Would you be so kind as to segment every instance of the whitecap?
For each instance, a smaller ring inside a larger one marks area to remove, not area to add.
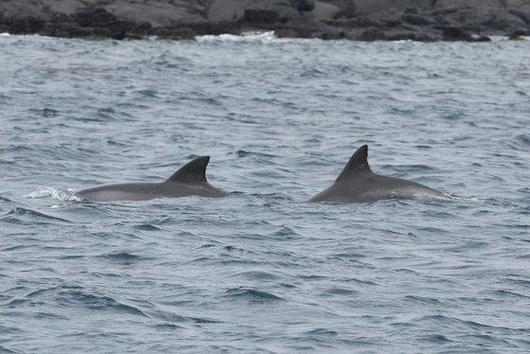
[[[227,34],[215,35],[210,35],[198,36],[194,39],[199,42],[259,42],[266,43],[275,42],[279,40],[275,35],[274,31],[268,31],[266,32],[247,32],[240,35]]]
[[[25,197],[33,199],[49,198],[63,202],[78,202],[83,201],[83,198],[77,195],[74,190],[70,189],[66,190],[65,189],[50,187],[48,187],[43,189],[37,190],[30,193]]]

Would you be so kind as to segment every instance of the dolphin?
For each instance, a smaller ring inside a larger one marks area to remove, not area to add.
[[[312,197],[308,202],[337,202],[346,203],[371,202],[383,199],[391,199],[396,198],[403,199],[407,199],[427,197],[441,197],[445,195],[442,192],[414,182],[392,177],[383,176],[372,172],[367,160],[368,154],[368,145],[363,145],[353,154],[346,166],[338,177],[333,185]]]
[[[159,183],[131,183],[107,185],[83,190],[77,192],[78,195],[92,201],[135,201],[148,200],[156,198],[174,198],[194,195],[206,197],[222,197],[227,195],[227,193],[210,185],[206,178],[206,168],[209,162],[210,156],[204,156],[195,159],[189,162],[164,181]]]

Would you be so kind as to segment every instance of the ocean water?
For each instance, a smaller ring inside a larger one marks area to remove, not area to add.
[[[495,40],[491,43],[441,43],[280,40],[270,34],[200,38],[196,41],[96,41],[3,35],[0,44],[0,353],[136,353],[205,352],[522,353],[530,350],[530,41]],[[419,182],[453,195],[449,200],[391,200],[360,204],[306,204],[306,200],[332,183],[357,147],[369,144],[369,161],[374,171]],[[190,159],[205,154],[212,156],[207,175],[212,184],[232,193],[222,200],[193,197],[142,202],[91,203],[78,198],[73,191],[102,184],[130,181],[161,181]]]

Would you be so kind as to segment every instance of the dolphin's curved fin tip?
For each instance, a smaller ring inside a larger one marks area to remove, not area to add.
[[[206,174],[206,168],[210,160],[210,156],[202,156],[191,161],[182,167],[166,180],[166,183],[199,183],[207,183]]]
[[[358,172],[366,171],[370,172],[371,171],[367,160],[368,156],[368,145],[364,143],[364,145],[357,149],[350,159],[345,167],[337,179],[337,182],[347,178],[354,176]]]

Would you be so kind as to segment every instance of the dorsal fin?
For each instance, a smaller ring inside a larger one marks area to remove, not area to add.
[[[368,155],[368,146],[365,144],[358,149],[354,153],[345,167],[339,176],[336,180],[336,182],[352,177],[357,173],[362,172],[371,172],[367,159]]]
[[[205,173],[206,173],[206,168],[209,162],[210,156],[202,156],[191,161],[182,167],[164,182],[167,183],[182,183],[193,184],[206,183],[207,181]]]

